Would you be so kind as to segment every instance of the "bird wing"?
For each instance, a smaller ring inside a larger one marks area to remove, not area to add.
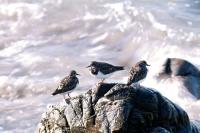
[[[63,79],[61,81],[58,87],[53,94],[55,95],[56,94],[66,92],[71,90],[74,89],[79,82],[77,77],[72,77],[68,76]]]
[[[70,77],[71,76],[68,76],[64,78],[60,81],[59,87],[58,85],[58,89],[63,89],[64,87],[64,85],[65,87],[68,81],[69,83]]]
[[[65,80],[64,78],[62,82],[61,80],[61,84],[63,84],[63,89],[67,91],[70,90],[74,89],[79,82],[77,77],[67,77]]]
[[[98,70],[102,72],[104,74],[109,74],[118,70],[118,69],[115,68],[118,66],[114,66],[112,65],[107,63],[99,62],[98,67],[97,65]]]
[[[134,67],[130,70],[129,74],[130,73],[127,84],[129,84],[129,85],[135,82],[137,82],[137,78],[140,74],[140,67]]]

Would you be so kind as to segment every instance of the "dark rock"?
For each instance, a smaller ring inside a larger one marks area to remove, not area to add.
[[[200,131],[200,121],[198,120],[192,120],[190,126],[191,124],[191,127],[192,133],[199,133]]]
[[[163,66],[164,67],[162,71],[163,72],[160,72],[158,76],[158,80],[164,79],[167,80],[176,81],[180,83],[182,83],[182,88],[186,89],[187,90],[194,96],[198,99],[200,99],[200,72],[197,67],[194,66],[194,65],[187,61],[182,59],[174,58],[168,58]]]
[[[197,67],[194,66],[194,65],[187,61],[183,59],[175,58],[167,58],[166,62],[163,65],[163,69],[161,73],[160,74],[160,75],[167,74],[165,75],[181,76],[195,76],[200,77],[200,72]]]
[[[171,133],[169,131],[161,127],[158,127],[154,129],[153,130],[151,133]]]
[[[123,99],[128,99],[134,97],[136,92],[136,89],[132,87],[130,87],[124,84],[117,84],[111,88],[104,96],[108,99],[112,101]]]
[[[104,96],[104,94],[108,92],[112,87],[116,85],[116,83],[112,83],[108,84],[100,84],[93,89],[93,94],[94,94],[92,99],[92,103],[95,104],[96,104],[99,99]]]
[[[158,122],[160,126],[165,128],[172,132],[176,132],[184,130],[187,132],[180,132],[182,133],[186,133],[191,130],[189,125],[190,125],[189,119],[187,113],[181,108],[177,105],[171,102],[171,101],[164,97],[159,93],[157,93],[158,101],[159,99],[158,110]]]
[[[182,77],[182,81],[184,85],[190,93],[198,99],[200,99],[200,77],[188,76],[183,78]]]
[[[48,126],[45,124],[40,124],[40,127],[38,129],[38,133],[48,133],[54,131],[54,129],[58,127],[56,123],[62,123],[57,132],[62,133],[66,132],[79,133],[83,132],[84,133],[125,133],[199,133],[200,126],[198,124],[198,120],[196,123],[190,122],[187,113],[177,105],[173,103],[159,93],[151,89],[140,86],[127,86],[123,84],[102,84],[104,89],[96,91],[89,90],[87,93],[74,98],[66,102],[65,110],[64,114],[56,116],[52,115],[51,116],[47,115],[41,119],[41,123],[45,120],[48,124]],[[99,98],[94,105],[92,99],[96,94]],[[45,114],[49,114],[48,112],[56,112],[56,110],[48,110],[47,113]]]

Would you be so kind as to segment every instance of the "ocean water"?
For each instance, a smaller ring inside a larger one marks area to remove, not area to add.
[[[156,89],[164,95],[187,111],[191,119],[200,119],[200,101],[196,99],[189,93],[181,87],[180,83],[175,81],[168,83],[156,80],[155,77],[161,65],[167,57],[173,57],[186,59],[195,65],[200,69],[200,0],[117,0],[113,1],[109,0],[41,0],[0,0],[0,105],[0,132],[5,133],[26,133],[34,131],[40,119],[48,104],[54,104],[62,101],[62,96],[51,96],[51,94],[57,86],[60,80],[73,69],[77,70],[80,74],[80,84],[72,95],[77,95],[83,93],[98,81],[91,76],[85,67],[93,60],[109,62],[118,65],[122,65],[126,66],[127,71],[118,72],[105,82],[126,82],[128,69],[135,63],[140,60],[145,59],[150,64],[148,76],[142,84]]]

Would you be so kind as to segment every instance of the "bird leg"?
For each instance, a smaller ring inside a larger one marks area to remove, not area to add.
[[[103,83],[105,79],[104,77],[101,81],[101,83]]]
[[[68,92],[68,96],[71,100],[71,98],[69,94]]]
[[[97,88],[98,87],[103,83],[105,79],[101,79],[97,84]]]

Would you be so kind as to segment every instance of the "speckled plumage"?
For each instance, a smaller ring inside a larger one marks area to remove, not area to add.
[[[129,76],[128,80],[127,85],[132,85],[130,84],[135,83],[145,78],[147,75],[148,70],[146,66],[150,66],[145,62],[147,61],[142,61],[138,62],[135,66],[133,66],[129,72]]]
[[[80,75],[75,72],[77,71],[72,70],[74,71],[71,71],[70,75],[65,77],[66,78],[62,79],[58,87],[52,94],[53,95],[64,93],[68,93],[68,95],[70,91],[76,88],[76,87],[79,82],[78,77],[77,79],[76,75]]]

